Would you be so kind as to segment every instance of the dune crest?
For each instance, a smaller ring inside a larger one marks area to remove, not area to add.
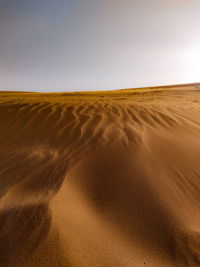
[[[200,185],[199,181],[200,173],[199,161],[200,157],[200,86],[185,86],[108,92],[47,94],[31,93],[0,93],[0,178],[1,185],[0,196],[0,265],[5,266],[147,266],[200,266]]]

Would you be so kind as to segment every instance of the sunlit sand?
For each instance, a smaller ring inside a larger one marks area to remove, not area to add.
[[[0,92],[0,99],[0,266],[73,266],[77,267],[110,266],[136,267],[141,266],[200,266],[200,116],[200,85],[176,86],[122,90],[106,92],[72,93],[34,93]]]

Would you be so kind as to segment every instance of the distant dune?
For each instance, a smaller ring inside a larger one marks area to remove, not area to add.
[[[200,84],[123,90],[108,92],[69,93],[34,93],[0,92],[0,266],[42,266],[105,267],[176,266],[200,266]]]

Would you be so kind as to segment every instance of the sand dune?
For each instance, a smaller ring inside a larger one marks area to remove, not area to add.
[[[50,94],[34,93],[0,92],[0,266],[7,266],[114,266],[200,266],[200,109],[200,85],[148,88],[107,92],[75,93],[54,93]]]

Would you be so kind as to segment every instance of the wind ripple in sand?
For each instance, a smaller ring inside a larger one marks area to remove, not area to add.
[[[123,91],[114,93],[80,94],[0,94],[0,183],[0,256],[1,266],[144,266],[200,266],[200,185],[199,181],[200,173],[200,136],[199,125],[200,121],[199,90],[170,90],[150,91],[135,93]]]

